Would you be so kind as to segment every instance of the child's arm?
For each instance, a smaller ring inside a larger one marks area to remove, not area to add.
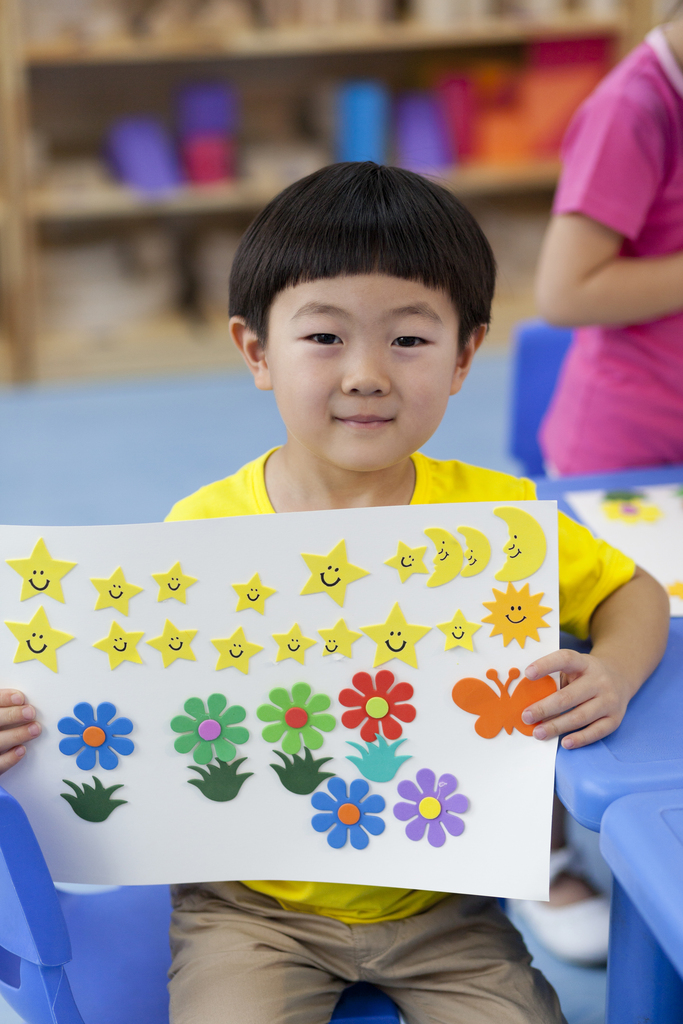
[[[25,744],[40,734],[41,726],[35,720],[35,709],[30,705],[25,703],[25,697],[21,692],[10,689],[0,689],[0,775],[14,766],[25,754]]]
[[[541,317],[558,326],[609,325],[623,325],[647,322],[683,310],[683,252],[659,257],[631,258],[618,256],[624,239],[622,235],[582,214],[559,214],[552,219],[543,244],[536,283],[536,298]]]
[[[561,742],[566,749],[582,747],[606,736],[616,729],[624,716],[628,702],[659,663],[666,647],[669,624],[669,599],[660,584],[641,568],[637,566],[632,579],[614,592],[597,607],[591,619],[592,653],[588,655],[565,649],[539,659],[526,669],[526,677],[535,679],[552,672],[560,672],[561,690],[526,709],[521,717],[526,724],[542,722],[533,732],[537,739],[547,739],[571,732]]]

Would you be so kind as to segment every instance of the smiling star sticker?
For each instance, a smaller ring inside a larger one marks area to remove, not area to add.
[[[158,602],[173,598],[185,604],[186,602],[186,590],[198,580],[185,574],[183,574],[179,560],[171,568],[167,573],[152,574],[152,577],[159,586]]]
[[[531,595],[528,582],[518,592],[511,581],[505,593],[493,588],[494,602],[483,602],[485,608],[490,610],[491,614],[482,619],[482,623],[494,624],[490,636],[502,635],[505,648],[514,638],[522,649],[524,648],[527,637],[539,642],[538,627],[549,627],[542,617],[553,609],[539,605],[544,592]]]
[[[472,637],[475,632],[481,628],[481,624],[468,621],[459,609],[455,614],[450,622],[437,624],[437,628],[441,630],[446,637],[445,651],[458,647],[463,647],[471,651],[474,651]]]
[[[385,623],[361,628],[377,645],[373,667],[377,667],[394,658],[401,660],[413,667],[418,668],[415,645],[432,628],[408,623],[398,603],[395,603]]]
[[[278,646],[278,653],[276,657],[276,662],[291,658],[303,665],[306,650],[318,642],[303,635],[297,622],[291,628],[287,633],[272,635]]]
[[[162,635],[145,642],[161,653],[164,668],[169,667],[178,658],[194,662],[196,659],[190,645],[197,632],[196,629],[181,630],[176,627],[167,618]]]
[[[128,601],[143,590],[143,588],[127,582],[122,569],[118,567],[109,578],[91,578],[91,582],[98,591],[98,595],[95,606],[95,611],[111,607],[115,608],[124,615],[128,616]]]
[[[228,639],[214,639],[210,641],[218,651],[220,655],[216,665],[216,670],[233,667],[245,674],[249,673],[249,662],[251,657],[261,651],[263,647],[247,640],[243,628],[239,627]]]
[[[36,612],[29,623],[23,623],[7,621],[5,623],[19,643],[13,662],[18,663],[30,660],[40,661],[54,672],[58,672],[56,650],[74,638],[72,635],[52,628],[42,605]]]
[[[347,557],[345,541],[341,540],[326,556],[302,553],[302,557],[311,572],[311,576],[301,591],[302,595],[321,593],[327,593],[340,607],[344,604],[346,588],[348,584],[369,574],[367,571],[349,562]]]
[[[401,583],[405,583],[408,578],[414,573],[428,573],[429,571],[425,565],[423,559],[428,547],[411,548],[399,540],[397,552],[392,558],[387,560],[383,563],[398,570]]]
[[[51,556],[42,538],[38,539],[29,558],[17,559],[7,559],[7,564],[19,574],[23,580],[20,597],[21,602],[36,595],[44,595],[49,596],[64,604],[64,598],[60,580],[78,563],[56,560]]]
[[[111,671],[125,661],[129,661],[139,664],[144,663],[137,649],[137,645],[143,636],[145,632],[126,632],[116,621],[112,621],[109,633],[107,637],[93,644],[94,647],[108,654]]]
[[[323,629],[317,630],[325,642],[323,656],[334,654],[338,654],[350,658],[352,657],[352,644],[362,637],[362,633],[358,633],[349,629],[343,619],[339,619],[333,628],[327,629]]]
[[[243,584],[232,584],[233,588],[240,598],[236,607],[236,611],[244,610],[248,608],[252,608],[262,614],[265,614],[265,600],[269,597],[277,592],[274,588],[268,587],[261,583],[259,573],[255,573],[247,583]]]

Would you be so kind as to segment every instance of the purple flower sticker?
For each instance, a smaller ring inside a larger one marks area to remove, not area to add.
[[[455,815],[467,812],[469,805],[469,799],[461,794],[454,794],[458,784],[457,779],[451,774],[440,775],[437,785],[435,773],[429,769],[421,769],[416,774],[417,786],[410,780],[401,781],[398,786],[398,794],[410,803],[397,803],[393,809],[395,817],[402,821],[408,821],[405,831],[408,838],[414,841],[420,841],[428,828],[428,843],[435,847],[443,846],[446,838],[444,828],[453,836],[460,836],[464,830],[464,821]]]

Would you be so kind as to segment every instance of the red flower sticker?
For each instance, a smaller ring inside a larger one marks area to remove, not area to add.
[[[403,703],[413,697],[413,686],[405,682],[395,683],[395,678],[392,672],[387,670],[381,670],[376,674],[374,686],[370,673],[360,672],[354,675],[352,681],[356,689],[346,688],[339,695],[339,700],[342,705],[354,709],[344,713],[341,719],[343,726],[353,730],[365,720],[360,732],[361,738],[370,743],[376,739],[381,727],[384,736],[390,740],[398,739],[402,734],[402,728],[396,718],[403,722],[412,722],[416,715],[416,710],[411,704]]]

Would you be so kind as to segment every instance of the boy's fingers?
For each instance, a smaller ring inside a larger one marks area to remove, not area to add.
[[[589,663],[587,655],[568,649],[561,649],[543,657],[530,664],[525,670],[526,677],[533,680],[554,672],[575,673],[584,671]]]
[[[613,732],[616,726],[612,719],[606,718],[601,718],[580,731],[572,733],[561,740],[561,745],[566,749],[577,749],[593,743],[603,738]]]
[[[536,739],[543,740],[554,738],[588,726],[595,721],[601,721],[605,723],[612,723],[607,731],[612,731],[618,725],[618,720],[611,716],[605,715],[605,710],[598,700],[594,699],[585,702],[570,712],[555,718],[544,721],[536,726],[533,731],[533,735]]]
[[[41,731],[41,727],[39,723],[34,722],[29,725],[18,726],[14,728],[10,728],[0,731],[0,754],[9,751],[14,747],[26,743],[40,735]]]
[[[22,704],[24,705],[0,708],[0,731],[5,727],[14,725],[19,723],[31,721],[35,718],[36,713],[34,708],[30,705]]]
[[[25,697],[23,693],[19,691],[11,689],[0,689],[0,707],[6,707],[14,705],[20,705],[25,703]]]
[[[570,684],[566,687],[531,705],[522,712],[522,721],[526,724],[533,724],[564,713],[592,698],[595,693],[594,689],[580,679]]]
[[[0,775],[12,767],[24,756],[26,749],[24,746],[18,746],[5,753],[0,755]]]

